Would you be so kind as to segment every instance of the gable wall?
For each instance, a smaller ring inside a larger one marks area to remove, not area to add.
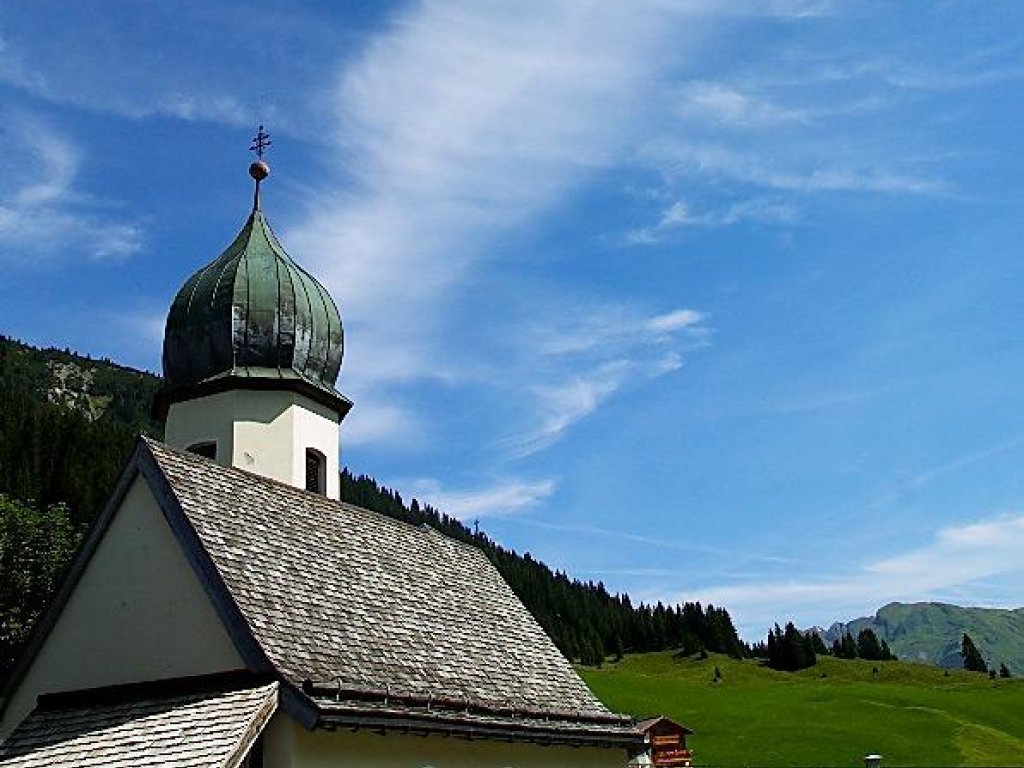
[[[366,732],[306,730],[294,722],[282,719],[266,732],[265,768],[584,768],[625,768],[627,757],[625,751],[619,748],[545,746],[528,743],[513,743],[491,740],[469,740],[454,737],[430,736],[426,737],[394,733],[382,735]]]
[[[36,696],[41,693],[241,669],[245,665],[222,625],[143,478],[136,477],[64,609],[0,720],[0,741],[34,708]]]

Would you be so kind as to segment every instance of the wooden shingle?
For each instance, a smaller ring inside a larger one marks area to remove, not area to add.
[[[276,708],[278,683],[239,690],[211,691],[140,698],[128,695],[116,700],[101,700],[91,703],[81,700],[64,705],[42,702],[0,746],[0,767],[10,768],[116,768],[132,766],[157,765],[167,768],[233,768],[239,766]]]
[[[580,678],[479,549],[451,539],[428,527],[419,527],[179,451],[155,442],[145,442],[182,510],[266,656],[280,673],[294,683],[397,695],[482,703],[492,706],[607,718],[610,714]]]

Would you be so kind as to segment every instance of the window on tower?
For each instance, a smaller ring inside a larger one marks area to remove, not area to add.
[[[205,441],[189,445],[186,450],[191,453],[207,458],[211,460],[216,460],[216,441]]]
[[[315,449],[311,448],[306,448],[305,471],[306,480],[305,484],[306,490],[326,496],[326,459],[324,455]]]

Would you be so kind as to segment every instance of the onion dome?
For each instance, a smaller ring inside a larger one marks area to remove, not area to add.
[[[235,239],[222,254],[191,276],[177,293],[167,318],[163,350],[164,389],[158,398],[157,411],[164,415],[170,403],[229,389],[292,389],[302,392],[344,414],[352,404],[334,389],[343,355],[343,329],[339,312],[329,292],[286,253],[272,231],[260,207],[259,184],[269,173],[269,167],[261,160],[249,167],[256,184],[253,211]]]

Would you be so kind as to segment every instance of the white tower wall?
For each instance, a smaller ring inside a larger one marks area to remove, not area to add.
[[[289,391],[239,389],[205,396],[172,404],[166,417],[165,442],[172,447],[188,450],[200,444],[212,442],[216,445],[215,462],[225,466],[233,466],[304,489],[306,485],[306,456],[309,448],[323,456],[326,496],[336,499],[340,497],[339,476],[339,446],[340,424],[339,414],[301,394]]]

